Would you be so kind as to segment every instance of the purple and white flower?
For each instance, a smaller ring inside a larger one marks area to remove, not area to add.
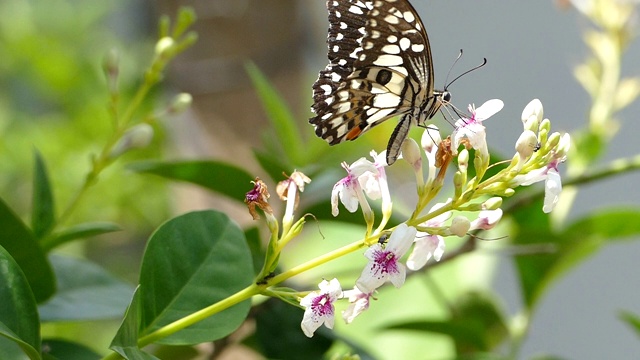
[[[302,330],[307,337],[312,337],[317,329],[324,324],[327,328],[332,329],[334,325],[334,315],[335,309],[333,304],[337,299],[341,298],[343,293],[339,281],[335,278],[330,281],[324,280],[319,284],[319,291],[315,291],[310,293],[300,300],[300,305],[306,308],[301,325]]]
[[[502,109],[504,105],[502,101],[498,99],[487,100],[482,106],[476,108],[472,105],[468,106],[471,114],[471,119],[460,119],[455,123],[456,127],[452,135],[452,144],[451,148],[454,155],[456,155],[459,147],[463,142],[467,142],[471,147],[480,152],[482,156],[488,158],[489,154],[487,145],[485,128],[482,122],[498,112]]]
[[[399,287],[404,283],[406,276],[406,270],[404,265],[400,263],[400,258],[408,251],[416,236],[416,229],[403,223],[397,226],[391,235],[386,247],[383,248],[381,244],[377,243],[372,246],[363,254],[370,260],[359,278],[356,282],[356,286],[364,293],[371,293],[387,281],[390,281],[394,286]]]

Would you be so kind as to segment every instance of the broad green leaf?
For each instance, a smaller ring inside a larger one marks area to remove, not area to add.
[[[62,230],[48,237],[43,246],[47,251],[65,243],[75,240],[99,235],[111,232],[120,231],[121,229],[117,224],[106,222],[90,222],[86,223],[82,223]]]
[[[258,275],[256,274],[261,270],[264,263],[265,255],[263,248],[259,230],[256,226],[248,229],[244,232],[247,244],[251,252],[253,264],[254,274]]]
[[[307,338],[302,331],[300,327],[303,315],[303,311],[301,309],[291,306],[276,299],[271,299],[260,305],[256,312],[256,337],[265,357],[273,359],[292,360],[300,359],[303,353],[305,359],[323,359],[323,356],[332,344],[333,340],[327,336],[328,331],[324,332],[319,329],[312,338]]]
[[[24,360],[28,360],[31,358],[20,348],[19,344],[9,338],[5,337],[0,333],[0,359]],[[0,329],[2,326],[0,323]]]
[[[99,359],[102,357],[90,349],[80,344],[58,339],[43,339],[42,343],[43,355],[48,355],[61,360],[86,360]]]
[[[487,296],[476,292],[472,292],[463,295],[452,306],[452,317],[447,320],[421,321],[412,321],[396,324],[389,327],[391,329],[415,330],[417,331],[438,333],[450,336],[456,345],[457,354],[466,356],[493,350],[505,340],[508,334],[508,329],[503,319],[503,315],[494,301]]]
[[[51,268],[43,252],[32,233],[2,199],[0,199],[0,244],[13,258],[19,266],[26,277],[32,290],[36,300],[39,303],[49,298],[55,292],[55,279]]]
[[[158,175],[169,179],[189,182],[203,187],[241,202],[244,201],[246,193],[252,189],[251,181],[255,178],[242,169],[233,165],[227,163],[215,161],[193,161],[171,162],[150,162],[135,163],[128,167],[135,171]]]
[[[143,351],[138,347],[137,343],[139,335],[138,331],[140,318],[140,286],[135,291],[132,300],[126,312],[122,323],[109,348],[116,352],[128,360],[140,360],[157,359],[144,351]]]
[[[575,221],[560,232],[551,231],[547,216],[542,213],[540,200],[527,207],[514,212],[519,228],[514,240],[518,245],[539,246],[541,250],[538,254],[523,255],[516,258],[516,262],[520,276],[525,300],[529,307],[533,307],[549,285],[569,270],[588,258],[609,241],[615,241],[640,235],[640,224],[637,220],[640,216],[640,211],[632,209],[626,210],[600,210],[596,213],[588,215]],[[547,251],[542,251],[546,247]]]
[[[52,254],[50,258],[58,283],[58,290],[54,297],[39,306],[41,321],[68,321],[110,319],[116,319],[121,317],[128,304],[128,300],[133,292],[133,286],[118,279],[99,266],[86,260]]]
[[[269,119],[276,133],[276,137],[283,150],[283,155],[288,157],[289,161],[285,161],[294,165],[305,165],[300,162],[305,148],[301,138],[299,130],[296,124],[297,122],[277,90],[270,84],[268,80],[253,62],[246,62],[245,68],[252,81]]]
[[[55,221],[55,206],[54,199],[44,160],[39,152],[35,150],[34,157],[35,164],[34,169],[33,195],[32,202],[32,229],[34,234],[37,239],[43,238],[53,228]]]
[[[618,317],[629,325],[634,331],[636,335],[640,337],[640,316],[637,315],[633,313],[626,311],[621,311],[618,315]]]
[[[188,213],[170,220],[157,229],[148,242],[141,267],[140,284],[142,316],[141,335],[147,335],[158,329],[228,297],[250,285],[253,280],[253,266],[249,249],[241,229],[224,214],[216,211],[202,211]],[[164,339],[158,341],[167,344],[194,344],[219,339],[233,332],[246,318],[250,305],[250,300],[246,300]]]
[[[4,248],[0,247],[0,337],[4,337],[17,344],[30,359],[40,359],[40,325],[35,300],[26,278],[18,265],[11,256]]]

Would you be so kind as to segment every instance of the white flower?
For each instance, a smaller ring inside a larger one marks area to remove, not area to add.
[[[451,224],[449,230],[450,233],[459,237],[462,237],[466,235],[466,234],[469,230],[471,225],[469,220],[465,217],[461,215],[457,216],[453,219]]]
[[[359,278],[356,282],[356,286],[364,293],[371,293],[376,289],[382,285],[388,280],[395,286],[399,287],[404,283],[406,275],[406,270],[403,264],[399,262],[400,258],[407,252],[416,236],[416,229],[403,223],[399,225],[391,235],[389,240],[385,248],[379,243],[372,245],[364,254],[370,261],[365,268]]]
[[[307,337],[312,337],[315,331],[323,324],[328,328],[332,330],[334,323],[334,308],[333,303],[342,296],[342,290],[338,280],[334,278],[330,281],[323,280],[319,285],[320,291],[315,291],[310,293],[300,300],[300,305],[306,308],[301,325],[302,330]]]
[[[362,174],[367,171],[376,171],[375,166],[371,163],[363,158],[362,157],[350,166],[345,162],[342,163],[342,167],[347,171],[347,176],[340,180],[334,185],[331,196],[332,212],[333,216],[337,216],[339,212],[338,207],[338,198],[340,201],[349,212],[355,212],[358,208],[358,202],[366,202],[363,195],[363,191],[358,178]]]
[[[480,229],[487,230],[491,229],[499,222],[501,218],[503,213],[502,209],[498,209],[492,210],[483,210],[478,213],[478,218],[471,222],[470,230],[475,230]]]
[[[545,213],[551,212],[557,203],[562,189],[561,178],[558,171],[558,165],[566,160],[566,155],[570,146],[570,135],[567,133],[561,136],[558,144],[553,151],[554,152],[549,163],[544,167],[533,170],[525,174],[516,176],[513,180],[513,185],[517,185],[527,186],[545,180],[545,195],[543,209]]]
[[[374,163],[362,157],[349,166],[344,161],[341,166],[347,171],[348,175],[336,183],[333,188],[331,197],[332,211],[333,216],[337,216],[339,212],[338,207],[338,198],[349,212],[355,212],[358,208],[359,203],[365,213],[372,212],[364,195],[374,200],[382,197],[382,201],[383,207],[390,204],[391,200],[384,168],[387,164],[386,159],[386,151],[378,155],[375,151],[371,151],[371,156],[373,157]]]
[[[370,154],[374,160],[373,163],[368,162],[373,166],[374,170],[369,169],[360,175],[358,179],[363,190],[370,199],[375,200],[379,198],[383,199],[383,204],[390,203],[391,199],[386,176],[385,167],[388,166],[386,159],[386,150],[379,154],[372,150]]]
[[[453,141],[451,148],[455,156],[459,147],[463,140],[466,140],[475,150],[480,151],[481,155],[488,158],[489,154],[486,139],[485,127],[482,124],[482,122],[501,110],[504,104],[500,99],[493,99],[486,102],[481,106],[475,109],[473,105],[468,106],[471,113],[471,119],[460,119],[455,123],[456,127],[452,135]]]
[[[347,324],[351,323],[357,316],[363,312],[368,309],[370,302],[370,298],[372,297],[372,293],[364,293],[355,286],[353,290],[349,290],[344,292],[344,297],[348,298],[350,304],[348,308],[342,311],[342,316],[344,320]]]
[[[408,268],[414,271],[418,270],[425,266],[429,259],[433,257],[436,261],[440,260],[444,252],[445,247],[445,243],[442,237],[438,235],[433,235],[426,232],[417,232],[412,252],[409,256],[406,264]],[[426,227],[437,228],[443,227],[445,221],[449,219],[451,215],[450,211],[445,212],[419,225]],[[431,213],[445,205],[447,203],[438,203],[431,208],[430,213]]]
[[[428,162],[428,177],[427,181],[431,181],[435,178],[436,174],[436,155],[438,151],[439,146],[442,140],[439,132],[438,128],[433,125],[429,125],[423,133],[421,140],[421,145],[425,152]]]

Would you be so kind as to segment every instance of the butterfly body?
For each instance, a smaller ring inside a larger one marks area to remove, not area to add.
[[[433,90],[433,69],[429,41],[423,25],[416,11],[407,0],[328,0],[327,7],[329,12],[328,53],[329,65],[319,73],[318,79],[313,86],[314,103],[311,110],[316,114],[309,122],[315,126],[316,135],[324,139],[331,145],[355,139],[372,127],[392,117],[400,115],[401,119],[392,135],[387,148],[387,163],[392,164],[399,155],[401,146],[411,126],[425,124],[449,98],[448,92]]]

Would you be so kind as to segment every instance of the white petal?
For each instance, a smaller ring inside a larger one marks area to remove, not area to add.
[[[424,234],[427,236],[417,238],[414,244],[414,247],[412,252],[408,258],[406,264],[409,269],[415,271],[421,269],[428,261],[431,257],[434,249],[433,242],[430,238],[435,236],[433,235]]]
[[[311,308],[306,308],[301,324],[301,328],[306,336],[310,338],[313,336],[315,331],[321,326],[324,321],[324,318],[319,318],[315,316]]]
[[[543,115],[543,108],[542,104],[539,99],[534,99],[528,104],[527,104],[522,113],[521,119],[524,123],[528,122],[530,117],[534,116],[538,122],[542,121]]]
[[[398,271],[399,272],[389,273],[389,279],[393,285],[397,288],[401,287],[404,283],[406,278],[406,270],[404,265],[400,263],[397,263],[397,267]]]
[[[498,112],[503,108],[504,104],[502,100],[497,99],[493,99],[487,101],[479,107],[475,109],[475,113],[474,118],[476,121],[480,122],[487,119],[492,116]]]
[[[373,291],[385,283],[388,277],[387,273],[376,275],[373,268],[374,263],[370,262],[366,266],[361,275],[356,282],[356,287],[364,293],[373,293]]]
[[[345,208],[351,213],[355,212],[358,208],[358,197],[356,192],[360,189],[354,189],[353,184],[345,184],[340,192],[340,199]]]
[[[416,236],[417,230],[413,227],[407,226],[406,223],[401,223],[393,232],[386,247],[386,250],[393,252],[397,258],[401,257],[408,251]]]
[[[559,200],[559,196],[562,189],[561,178],[558,172],[553,169],[549,169],[547,179],[545,182],[545,195],[543,208],[543,212],[547,213],[551,212]]]

